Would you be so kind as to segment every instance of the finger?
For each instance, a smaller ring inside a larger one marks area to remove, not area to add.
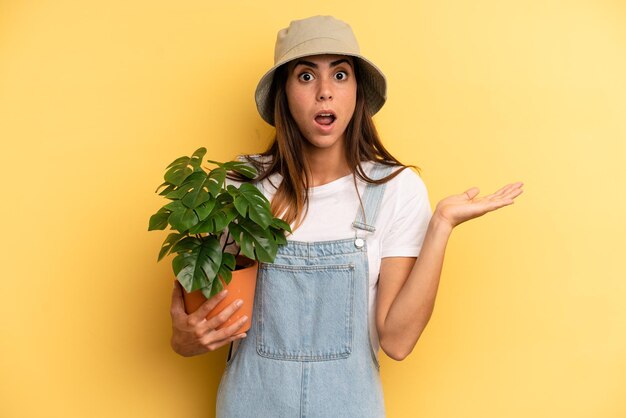
[[[470,200],[471,200],[479,194],[480,190],[478,187],[472,187],[464,192],[465,196],[466,197]]]
[[[524,183],[518,182],[514,183],[508,184],[503,187],[497,191],[490,195],[486,196],[486,198],[490,199],[508,197],[509,194],[514,190],[518,189]]]
[[[513,196],[509,196],[509,195],[498,198],[491,201],[490,200],[490,205],[488,210],[490,211],[498,209],[502,207],[514,204],[514,197],[515,197],[519,194],[521,194],[521,190],[519,193]]]
[[[226,297],[229,290],[225,289],[220,292],[203,303],[194,313],[190,314],[190,324],[194,325],[205,321],[208,314],[210,312]]]
[[[212,337],[216,339],[225,339],[235,334],[245,325],[248,320],[247,316],[244,315],[232,324],[219,330],[214,330],[212,333]]]
[[[215,331],[219,336],[223,336],[224,338],[229,337],[233,335],[238,333],[241,328],[248,322],[248,317],[245,315],[235,321],[235,323],[221,329]]]
[[[243,305],[243,301],[241,299],[237,299],[232,303],[225,308],[218,314],[214,317],[209,320],[207,326],[212,329],[216,329],[230,318],[234,312],[238,310]]]
[[[495,192],[491,195],[489,196],[495,196],[493,197],[501,196],[506,193],[513,187],[516,185],[513,182],[502,187]]]
[[[512,201],[517,197],[523,193],[523,191],[522,189],[519,189],[512,191],[507,197]]]
[[[182,295],[182,287],[178,281],[174,279],[174,284],[173,286],[171,298],[170,313],[172,318],[185,313],[184,307],[184,303]]]
[[[234,335],[224,339],[216,341],[210,341],[208,340],[202,344],[210,350],[213,351],[231,342],[236,340],[245,338],[247,335],[246,333],[242,333],[240,334]]]
[[[522,186],[521,182],[516,184],[512,185],[511,186],[507,191],[498,197],[505,200],[511,200],[511,201],[516,197],[520,195],[523,191],[521,187]]]
[[[476,218],[482,216],[487,213],[494,211],[511,203],[500,201],[484,201],[476,204],[480,206],[478,206],[472,218]]]
[[[512,184],[508,184],[497,191],[490,196],[495,197],[501,197],[508,193],[512,187]]]
[[[514,203],[514,198],[523,192],[521,189],[523,183],[519,182],[517,183],[513,183],[505,186],[497,192],[491,195],[485,196],[484,200],[476,203],[482,203],[484,212],[488,212],[493,211],[502,207],[510,205]]]

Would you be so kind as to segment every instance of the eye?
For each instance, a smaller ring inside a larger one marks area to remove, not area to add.
[[[338,80],[345,80],[347,77],[348,76],[347,72],[343,71],[340,71],[335,74],[335,78]]]
[[[303,81],[307,82],[312,80],[313,78],[312,74],[308,72],[303,72],[305,73],[300,74],[298,78],[302,81]]]

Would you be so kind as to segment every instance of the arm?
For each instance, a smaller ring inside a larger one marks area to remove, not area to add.
[[[473,188],[460,195],[453,195],[439,202],[428,226],[420,254],[417,260],[411,257],[388,257],[383,259],[381,265],[377,298],[376,323],[381,347],[385,353],[395,360],[402,360],[411,352],[432,315],[447,243],[454,227],[468,220],[513,203],[513,199],[522,193],[520,182],[504,186],[496,193],[477,199],[478,188]]]
[[[440,220],[437,216],[433,216],[429,224],[420,255],[417,260],[413,257],[389,257],[382,259],[377,299],[377,307],[376,318],[381,347],[388,356],[396,360],[403,360],[412,350],[429,320],[432,314],[442,268],[445,250],[452,229]]]

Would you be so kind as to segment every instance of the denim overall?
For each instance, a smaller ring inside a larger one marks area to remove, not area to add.
[[[367,184],[363,198],[365,217],[360,207],[353,225],[356,236],[346,239],[318,242],[288,241],[287,245],[280,247],[274,263],[259,265],[251,328],[232,357],[228,359],[218,390],[216,408],[217,418],[327,418],[331,417],[354,418],[385,417],[384,403],[378,363],[369,338],[368,307],[369,286],[366,236],[375,231],[374,225],[386,185]],[[389,174],[391,168],[377,164],[369,175],[373,178],[382,178]]]

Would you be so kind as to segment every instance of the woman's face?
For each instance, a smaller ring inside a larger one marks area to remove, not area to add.
[[[354,63],[352,57],[339,55],[318,55],[309,56],[294,60],[288,64],[287,71],[286,92],[289,109],[301,132],[311,146],[320,149],[336,147],[342,147],[345,139],[345,131],[354,113],[356,101],[357,85],[353,67]]]

